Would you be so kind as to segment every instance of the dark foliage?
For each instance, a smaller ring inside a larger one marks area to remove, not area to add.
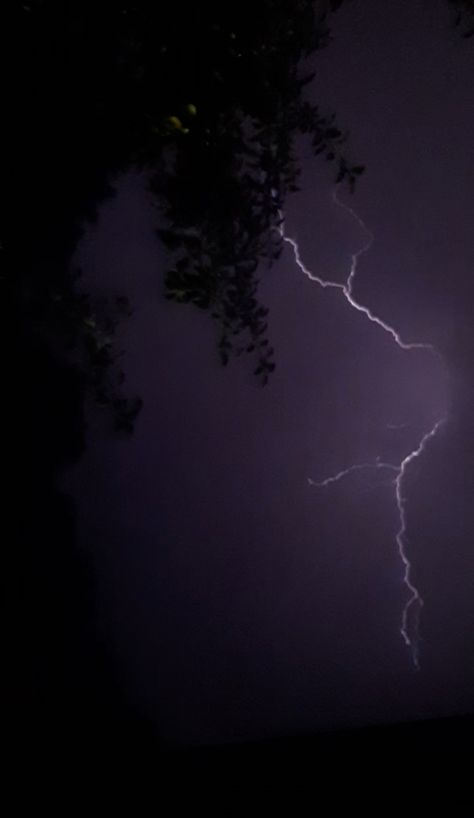
[[[166,225],[159,232],[170,253],[170,265],[164,277],[166,297],[206,310],[217,323],[219,357],[225,365],[233,354],[253,354],[256,372],[264,383],[274,367],[273,352],[267,337],[267,312],[258,299],[258,276],[282,251],[282,214],[286,196],[297,189],[299,169],[294,147],[295,136],[301,132],[310,138],[315,154],[336,165],[336,181],[353,187],[364,166],[352,164],[343,153],[346,136],[330,116],[304,99],[304,88],[314,77],[304,71],[304,58],[326,45],[330,38],[328,20],[343,0],[260,0],[255,4],[234,9],[208,0],[194,7],[183,3],[163,4],[146,0],[80,0],[21,0],[7,5],[14,10],[14,25],[1,26],[3,55],[14,40],[13,70],[20,105],[7,124],[21,156],[14,179],[22,200],[15,207],[5,205],[1,241],[17,267],[14,277],[24,320],[21,331],[45,335],[80,365],[86,385],[101,405],[112,408],[119,426],[130,428],[140,403],[123,397],[114,332],[119,316],[116,310],[100,308],[77,287],[77,277],[70,272],[71,257],[88,220],[95,219],[99,203],[112,194],[114,177],[134,167],[146,171]],[[465,36],[472,35],[474,9],[472,0],[449,0]],[[5,74],[13,65],[4,58]],[[9,158],[3,156],[5,178]]]
[[[152,169],[151,188],[157,198],[169,227],[158,232],[174,259],[165,279],[167,298],[208,310],[218,325],[220,362],[227,364],[231,355],[252,354],[256,360],[255,373],[264,384],[275,366],[267,334],[267,309],[259,303],[257,270],[266,262],[269,267],[282,253],[282,213],[287,193],[297,190],[299,170],[294,144],[297,133],[308,134],[316,154],[324,153],[326,159],[337,162],[337,182],[348,181],[351,190],[363,167],[350,165],[342,153],[345,136],[335,125],[333,116],[326,116],[303,98],[303,89],[314,76],[301,73],[301,60],[328,42],[327,13],[341,3],[283,2],[262,2],[260,15],[252,8],[230,18],[217,7],[201,8],[185,29],[178,22],[179,38],[172,21],[166,35],[172,43],[180,42],[179,51],[165,44],[168,76],[179,77],[168,111],[172,114],[154,125],[157,136],[168,142],[168,149],[151,158],[143,154],[143,163]]]
[[[317,153],[338,164],[337,180],[347,180],[351,187],[362,168],[352,166],[341,153],[345,137],[330,118],[303,99],[304,86],[313,78],[300,72],[301,60],[328,42],[327,14],[341,3],[280,0],[260,0],[257,7],[235,11],[209,1],[196,7],[147,1],[35,0],[16,4],[16,48],[21,107],[15,135],[22,152],[20,188],[23,192],[21,231],[12,247],[23,285],[21,294],[25,324],[48,336],[71,352],[99,404],[111,406],[121,426],[128,427],[140,405],[128,402],[120,393],[121,372],[115,371],[114,318],[80,293],[68,265],[87,220],[95,219],[98,204],[113,193],[111,185],[117,174],[137,166],[150,174],[150,184],[168,228],[159,232],[173,260],[164,280],[166,297],[207,310],[218,325],[218,351],[224,365],[232,354],[254,354],[256,373],[264,383],[274,367],[273,352],[266,336],[266,310],[258,301],[257,267],[263,260],[270,264],[282,253],[281,216],[286,195],[297,188],[298,168],[293,142],[297,133],[307,133]]]
[[[70,268],[73,254],[88,222],[95,220],[99,204],[112,195],[114,178],[133,167],[149,170],[152,187],[170,224],[166,243],[176,254],[166,280],[167,293],[212,312],[219,325],[221,358],[225,363],[233,349],[239,323],[249,336],[244,349],[258,353],[255,368],[264,380],[274,365],[265,333],[265,309],[258,304],[256,271],[262,256],[271,261],[280,249],[278,208],[297,174],[291,155],[291,132],[310,129],[317,112],[295,106],[286,114],[265,83],[269,82],[262,54],[243,59],[232,44],[246,35],[243,16],[230,29],[223,26],[224,11],[206,5],[189,13],[182,3],[163,8],[161,4],[82,0],[33,0],[8,4],[3,13],[14,10],[13,26],[3,21],[0,32],[5,77],[14,74],[18,104],[4,126],[19,157],[13,173],[14,190],[4,184],[0,252],[12,262],[9,270],[2,270],[2,286],[10,286],[21,317],[13,345],[23,386],[21,391],[23,456],[19,496],[21,517],[14,529],[15,544],[7,550],[3,572],[6,619],[4,703],[11,716],[7,731],[10,756],[15,749],[25,759],[24,743],[28,742],[34,763],[47,756],[46,745],[54,746],[55,758],[71,747],[101,756],[151,738],[126,705],[113,662],[99,636],[91,565],[77,546],[74,506],[57,488],[57,473],[80,456],[84,446],[84,400],[88,393],[111,410],[116,428],[130,432],[140,404],[123,395],[115,336],[116,324],[131,311],[125,299],[101,301],[80,290],[80,273]],[[293,4],[306,49],[312,44],[308,2]],[[290,65],[294,91],[305,83],[296,77],[296,46],[272,80],[284,86],[282,71]],[[277,5],[281,24],[290,4],[262,3],[263,18],[267,23]],[[10,155],[2,153],[2,179],[11,178]],[[263,29],[248,36],[247,48],[265,34]],[[322,136],[338,149],[336,134]],[[6,54],[13,43],[14,59],[7,63]],[[279,105],[279,123],[272,119]],[[258,83],[253,72],[263,70]]]
[[[449,0],[450,5],[453,7],[455,15],[455,25],[461,27],[463,38],[469,38],[474,36],[474,0]]]

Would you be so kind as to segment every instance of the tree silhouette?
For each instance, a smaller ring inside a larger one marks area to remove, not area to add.
[[[454,8],[455,14],[455,25],[461,27],[463,37],[468,38],[474,35],[474,0],[449,0],[450,5]]]
[[[180,3],[165,5],[140,0],[117,3],[107,0],[33,0],[16,4],[16,37],[19,85],[22,102],[16,135],[22,154],[19,183],[23,196],[21,231],[9,238],[20,268],[23,331],[44,336],[56,349],[63,348],[83,371],[85,383],[101,405],[111,406],[120,427],[131,428],[139,404],[123,397],[114,339],[117,316],[79,291],[77,273],[70,270],[71,257],[88,221],[95,219],[99,203],[112,194],[116,176],[135,167],[147,173],[161,213],[160,236],[170,252],[170,265],[164,276],[166,297],[205,309],[217,324],[219,358],[225,365],[233,354],[254,354],[256,375],[265,383],[275,364],[267,335],[266,308],[259,303],[257,273],[262,261],[271,264],[281,253],[280,217],[287,193],[296,189],[299,170],[294,148],[295,135],[305,132],[312,140],[315,152],[336,163],[338,178],[353,184],[362,167],[352,167],[342,153],[345,137],[331,118],[303,99],[304,88],[311,78],[300,71],[301,60],[329,42],[328,14],[342,3],[336,0],[315,3],[305,0],[260,0],[256,8],[230,11],[211,1],[190,9]]]
[[[78,291],[78,279],[70,270],[71,258],[87,222],[95,218],[99,204],[113,194],[113,183],[119,174],[135,168],[144,171],[161,213],[158,231],[170,254],[163,281],[166,297],[205,310],[217,324],[217,348],[223,365],[234,355],[252,354],[256,374],[264,383],[275,366],[267,329],[267,311],[258,298],[258,276],[282,253],[281,220],[287,195],[298,188],[299,166],[294,143],[298,133],[308,136],[315,154],[334,164],[336,182],[348,184],[350,191],[364,168],[345,157],[346,137],[331,115],[304,99],[305,87],[314,77],[304,72],[305,59],[330,42],[329,18],[343,0],[261,0],[249,7],[229,8],[208,0],[192,8],[180,2],[165,5],[149,0],[19,0],[15,4],[15,69],[21,103],[15,119],[15,137],[21,157],[15,181],[21,193],[21,224],[14,230],[5,218],[2,238],[18,264],[19,274],[14,278],[22,308],[24,333],[36,332],[73,353],[75,364],[81,366],[87,387],[100,402],[124,417],[117,424],[129,428],[140,403],[129,403],[122,393],[114,331],[118,316]],[[473,0],[449,0],[467,37],[472,31]],[[4,52],[13,28],[2,26]]]

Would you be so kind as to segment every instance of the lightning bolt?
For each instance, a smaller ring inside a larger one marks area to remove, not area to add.
[[[419,618],[424,602],[419,590],[411,578],[412,568],[406,549],[405,539],[407,526],[405,505],[404,482],[409,466],[422,455],[431,439],[435,437],[446,418],[440,418],[429,431],[424,434],[416,448],[403,458],[399,464],[383,463],[378,457],[374,463],[364,463],[352,465],[325,479],[317,482],[308,477],[308,483],[313,486],[324,488],[339,481],[355,472],[371,469],[383,469],[395,472],[395,479],[390,483],[394,488],[395,498],[398,511],[399,527],[395,536],[398,552],[403,568],[403,581],[408,593],[408,599],[403,608],[401,620],[400,633],[406,645],[410,649],[414,667],[419,670]],[[399,348],[406,351],[418,349],[426,350],[440,357],[438,352],[431,343],[409,343],[403,340],[397,330],[374,313],[366,306],[357,301],[352,292],[359,258],[370,249],[375,237],[360,217],[352,208],[338,199],[336,189],[332,197],[334,203],[352,216],[367,236],[367,240],[360,249],[352,254],[349,273],[345,282],[341,283],[319,276],[311,271],[305,266],[296,240],[285,234],[283,215],[278,229],[284,241],[292,247],[296,264],[304,275],[324,289],[328,288],[340,290],[350,307],[363,314],[370,321],[378,326],[386,333],[390,335]],[[391,424],[389,428],[399,428]]]
[[[406,645],[411,648],[413,661],[416,668],[419,669],[419,618],[424,602],[417,587],[413,583],[411,579],[411,564],[406,553],[404,537],[406,532],[405,498],[403,492],[403,482],[408,466],[423,453],[427,444],[436,434],[441,425],[446,421],[440,418],[435,424],[432,429],[423,436],[418,447],[407,455],[401,462],[395,482],[395,490],[400,522],[400,526],[396,536],[396,540],[400,557],[404,567],[404,575],[403,580],[410,594],[409,598],[404,607],[402,615],[402,623],[400,631]],[[409,614],[412,607],[415,607],[414,627],[413,636],[409,635]]]
[[[374,240],[374,236],[356,212],[349,206],[339,200],[335,189],[332,197],[335,204],[350,214],[357,222],[368,237],[367,242],[357,251],[351,255],[350,271],[345,283],[336,282],[322,278],[309,270],[302,261],[298,245],[295,240],[284,233],[284,223],[280,224],[279,231],[283,239],[292,246],[296,263],[300,269],[310,280],[315,282],[323,288],[331,288],[340,290],[351,307],[357,311],[362,313],[373,323],[379,326],[382,330],[391,335],[396,344],[403,350],[424,349],[436,352],[435,348],[429,343],[407,343],[402,340],[398,332],[390,325],[377,316],[366,306],[358,302],[353,295],[353,286],[359,258],[370,249]]]
[[[368,469],[388,469],[394,471],[398,474],[399,470],[398,466],[392,464],[381,462],[378,457],[375,463],[365,463],[353,465],[321,481],[317,482],[308,477],[308,484],[317,487],[326,487],[331,484],[337,482],[343,478],[357,471],[362,471]]]

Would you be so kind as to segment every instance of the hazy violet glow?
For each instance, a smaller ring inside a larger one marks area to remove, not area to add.
[[[381,462],[378,458],[372,466],[368,464],[354,465],[318,483],[309,482],[313,485],[324,487],[355,471],[368,468],[388,469],[396,472],[396,477],[393,481],[394,490],[399,516],[399,528],[396,537],[399,554],[404,567],[403,581],[409,592],[409,598],[403,609],[401,630],[401,634],[405,642],[411,649],[414,666],[419,669],[419,614],[423,604],[423,600],[418,589],[411,580],[411,564],[405,548],[406,520],[403,481],[407,468],[411,462],[422,454],[428,441],[437,433],[444,419],[439,419],[429,431],[422,436],[418,446],[404,457],[398,466]],[[350,306],[360,312],[392,337],[395,343],[404,350],[425,349],[434,352],[433,346],[429,344],[403,342],[395,329],[354,299],[353,290],[359,257],[371,247],[374,237],[354,210],[341,203],[335,192],[333,199],[340,207],[345,207],[369,236],[369,241],[359,250],[351,255],[350,270],[345,284],[339,284],[320,277],[306,268],[301,259],[300,251],[296,240],[284,234],[284,226],[281,227],[281,233],[285,241],[292,246],[296,262],[301,271],[312,281],[324,288],[331,287],[340,289]],[[409,623],[409,617],[412,607],[415,611],[412,624]]]
[[[145,401],[132,439],[120,442],[105,432],[100,413],[90,411],[87,453],[64,480],[77,502],[79,539],[96,566],[99,625],[119,659],[128,693],[163,735],[182,742],[228,741],[331,727],[399,721],[471,712],[474,706],[474,548],[474,342],[472,324],[474,249],[472,237],[474,49],[450,28],[445,3],[366,0],[345,5],[335,18],[332,44],[318,55],[312,101],[337,112],[338,121],[349,130],[351,154],[368,168],[352,195],[340,187],[335,199],[333,168],[315,158],[303,139],[299,148],[302,165],[301,190],[284,203],[284,251],[272,270],[259,269],[261,302],[269,307],[269,332],[277,366],[264,389],[256,384],[244,355],[223,369],[217,360],[214,328],[206,313],[163,299],[164,249],[155,238],[156,218],[141,178],[129,176],[119,181],[117,197],[102,208],[98,222],[84,238],[77,259],[90,290],[127,294],[135,310],[121,337],[127,388]]]

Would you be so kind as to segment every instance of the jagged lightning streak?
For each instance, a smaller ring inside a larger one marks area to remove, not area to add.
[[[368,307],[359,303],[353,296],[353,285],[356,274],[358,261],[361,255],[367,252],[373,243],[374,236],[356,212],[350,207],[337,198],[337,190],[333,194],[333,200],[335,204],[348,212],[357,222],[368,237],[367,241],[359,250],[352,254],[349,274],[345,283],[335,282],[331,280],[324,279],[310,271],[304,264],[301,258],[298,246],[296,241],[284,233],[284,223],[278,228],[283,239],[293,247],[295,260],[300,269],[310,280],[315,282],[324,288],[332,288],[340,290],[352,308],[364,314],[371,322],[376,324],[387,333],[391,335],[398,346],[404,350],[425,349],[435,352],[434,346],[427,343],[405,343],[395,329],[373,313]]]
[[[387,469],[398,473],[399,467],[392,464],[381,462],[379,458],[373,463],[365,463],[353,465],[321,481],[317,482],[310,478],[308,480],[309,485],[317,487],[326,487],[331,484],[337,482],[343,478],[355,472],[370,469]]]
[[[429,432],[423,436],[418,447],[406,456],[402,461],[395,481],[396,497],[399,514],[400,526],[396,538],[399,554],[404,566],[404,583],[411,594],[403,610],[402,617],[401,634],[407,646],[411,648],[414,666],[419,670],[419,615],[424,602],[417,588],[411,580],[411,564],[407,556],[405,548],[404,537],[406,530],[405,499],[403,492],[403,480],[408,466],[422,454],[428,441],[433,438],[445,419],[440,419]],[[414,630],[414,638],[410,638],[408,617],[412,606],[416,606]]]
[[[423,436],[417,448],[410,452],[398,465],[381,462],[379,457],[374,463],[355,464],[319,482],[308,479],[309,484],[318,487],[326,487],[355,472],[370,469],[384,469],[394,471],[396,476],[392,483],[395,488],[395,496],[399,518],[399,528],[396,534],[396,540],[398,551],[403,567],[403,581],[409,593],[409,597],[403,609],[400,631],[406,645],[410,648],[415,669],[419,669],[419,615],[424,603],[420,593],[411,578],[411,564],[406,553],[405,542],[406,527],[405,498],[403,491],[403,482],[409,465],[423,453],[427,444],[437,433],[445,418],[437,421],[433,427]],[[345,283],[336,282],[319,276],[309,270],[302,260],[297,242],[285,234],[283,216],[279,231],[284,241],[292,246],[296,263],[302,272],[311,280],[323,288],[339,289],[352,308],[364,314],[369,320],[391,336],[397,345],[404,350],[424,349],[438,355],[437,351],[430,343],[408,343],[402,340],[396,329],[376,315],[367,307],[356,300],[353,294],[353,287],[359,258],[368,251],[374,241],[374,236],[357,213],[350,207],[337,198],[337,189],[333,191],[333,200],[335,204],[348,212],[357,222],[368,238],[364,245],[351,255],[351,263],[349,273]],[[411,609],[414,609],[413,631],[410,630],[409,621]]]

